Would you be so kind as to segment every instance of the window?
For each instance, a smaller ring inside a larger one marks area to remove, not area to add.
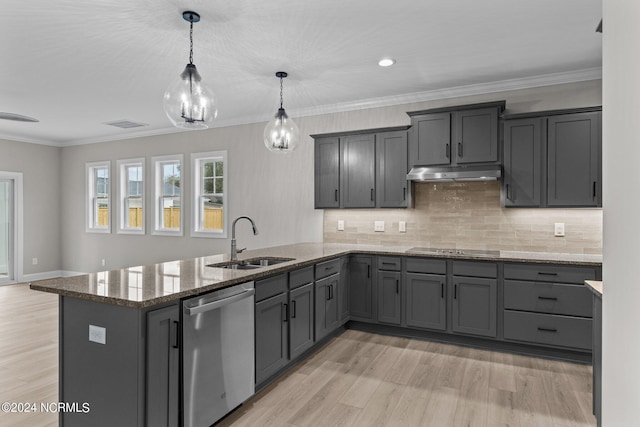
[[[145,170],[144,158],[137,159],[119,160],[118,163],[119,179],[118,198],[120,203],[119,210],[118,233],[135,234],[145,234],[144,189],[144,178]]]
[[[86,166],[87,199],[86,204],[86,232],[111,233],[110,220],[110,161],[101,162],[87,163]]]
[[[154,234],[182,236],[184,217],[182,210],[182,201],[183,197],[182,186],[182,171],[183,155],[173,155],[169,156],[153,157],[155,184],[155,221]]]
[[[191,155],[194,194],[193,195],[193,227],[191,235],[195,237],[211,237],[226,238],[226,207],[225,198],[227,181],[225,177],[227,173],[226,168],[226,151],[219,152],[195,153]]]

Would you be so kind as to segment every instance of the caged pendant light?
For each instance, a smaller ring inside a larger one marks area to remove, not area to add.
[[[183,19],[190,23],[190,45],[189,62],[177,81],[169,86],[165,92],[163,106],[167,116],[174,126],[187,129],[206,129],[217,116],[217,108],[213,92],[202,82],[202,78],[193,62],[193,24],[200,21],[200,15],[192,11],[186,11],[182,13]]]
[[[266,126],[264,132],[264,142],[266,146],[270,151],[279,152],[291,152],[296,148],[299,138],[299,131],[297,125],[287,115],[283,106],[283,79],[289,75],[286,72],[280,71],[275,74],[280,80],[280,107],[272,120]]]

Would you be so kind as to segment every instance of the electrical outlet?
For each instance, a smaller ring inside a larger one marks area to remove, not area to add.
[[[564,237],[565,235],[565,223],[555,223],[554,226],[554,235],[557,237]]]
[[[106,259],[104,258],[102,259],[101,260],[101,266],[104,267],[106,266]]]
[[[89,325],[89,341],[101,344],[106,344],[106,328],[98,326],[93,325]]]
[[[37,265],[38,263],[38,259],[39,258],[36,257],[32,258],[32,263],[33,265]]]
[[[338,220],[337,226],[337,230],[340,231],[344,231],[344,226],[345,228],[344,221],[345,220]]]
[[[404,233],[406,232],[406,221],[399,221],[399,232]]]
[[[384,221],[375,221],[374,224],[374,231],[377,232],[384,232]]]

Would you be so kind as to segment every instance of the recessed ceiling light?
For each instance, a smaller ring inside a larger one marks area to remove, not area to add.
[[[379,66],[383,67],[387,67],[392,65],[395,64],[396,61],[394,59],[390,58],[382,58],[378,63]]]

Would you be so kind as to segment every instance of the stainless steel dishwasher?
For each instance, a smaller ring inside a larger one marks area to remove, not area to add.
[[[189,299],[183,302],[183,405],[184,427],[209,427],[254,394],[255,380],[254,345],[254,282],[249,282]]]

